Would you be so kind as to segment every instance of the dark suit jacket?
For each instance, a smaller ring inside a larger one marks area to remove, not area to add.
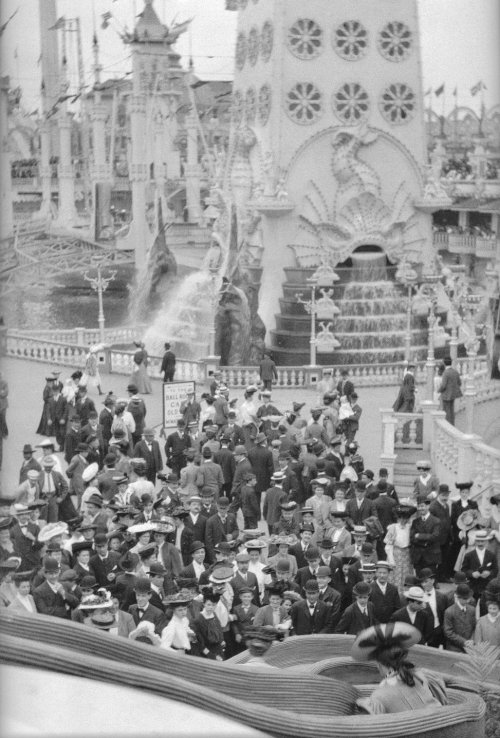
[[[427,609],[417,612],[415,620],[413,624],[421,633],[422,637],[419,643],[425,645],[430,637],[434,628],[433,627],[432,613]],[[389,622],[406,622],[404,623],[412,624],[410,617],[408,613],[407,607],[403,607],[392,614],[390,618]]]
[[[239,536],[239,529],[236,521],[236,517],[233,513],[228,513],[224,524],[218,514],[214,515],[208,519],[206,524],[205,539],[206,547],[210,560],[214,560],[214,548],[216,544],[222,541],[226,541],[226,536],[230,535],[233,541]]]
[[[447,505],[446,508],[438,501],[434,500],[429,507],[430,514],[436,517],[440,520],[440,525],[439,544],[442,546],[450,542],[451,534],[451,521],[450,510]]]
[[[448,401],[454,400],[462,396],[461,385],[461,379],[459,373],[452,366],[448,366],[443,373],[440,386],[438,391],[441,395],[441,400]]]
[[[302,596],[304,596],[303,592],[305,585],[309,580],[316,579],[316,574],[312,573],[307,563],[306,566],[299,568],[295,577],[295,580],[301,589]]]
[[[41,471],[41,467],[34,457],[31,457],[28,462],[24,465],[22,465],[20,470],[19,477],[19,485],[27,479],[28,471],[31,470]]]
[[[220,430],[219,436],[227,436],[231,438],[230,449],[233,450],[236,445],[244,445],[245,441],[245,436],[240,425],[235,424],[231,427],[226,425]]]
[[[385,596],[375,581],[371,586],[370,602],[373,604],[374,614],[378,622],[385,623],[389,622],[391,615],[401,607],[400,599],[398,591],[396,587],[390,583],[387,582]]]
[[[253,472],[252,466],[250,462],[246,457],[243,460],[235,464],[234,475],[233,474],[232,486],[230,494],[231,498],[239,495],[241,487],[244,483],[244,477],[247,472]]]
[[[307,560],[304,553],[301,542],[299,542],[290,547],[288,553],[292,555],[296,558],[298,569],[303,569],[301,568],[307,567]]]
[[[132,616],[136,626],[145,621],[153,622],[155,626],[155,631],[159,636],[164,626],[164,613],[159,609],[149,603],[142,616],[141,617],[138,611],[138,605],[136,604],[130,606],[128,611]]]
[[[464,557],[461,570],[466,573],[469,583],[474,595],[478,597],[492,579],[496,578],[498,574],[498,569],[497,558],[490,550],[486,549],[482,565],[481,566],[475,549],[463,555]],[[489,572],[489,578],[475,578],[472,576],[475,571],[484,572]]]
[[[342,598],[340,593],[330,586],[328,586],[324,592],[320,592],[320,600],[331,607],[331,624],[332,628],[335,628],[340,618],[341,612],[341,600]]]
[[[135,603],[135,596],[134,589],[136,578],[135,574],[127,573],[123,573],[118,575],[115,581],[115,589],[114,593],[119,601],[121,610],[127,611],[131,604]]]
[[[362,525],[367,518],[373,515],[377,515],[373,501],[366,498],[364,498],[359,509],[356,499],[349,499],[346,503],[346,512],[352,525]]]
[[[303,600],[294,603],[291,608],[290,613],[292,621],[292,625],[295,635],[307,635],[321,633],[329,633],[333,632],[332,620],[333,612],[332,608],[320,600],[316,601],[314,613],[311,617],[307,601]]]
[[[367,604],[367,615],[364,616],[356,602],[346,608],[340,619],[339,623],[335,629],[335,633],[343,633],[351,635],[356,635],[366,628],[377,623],[377,621],[374,615],[373,606],[369,601]]]
[[[260,606],[259,589],[258,581],[256,575],[251,572],[247,572],[246,581],[243,578],[239,571],[238,571],[230,582],[230,584],[234,593],[233,606],[241,604],[240,594],[240,590],[246,587],[250,587],[253,591],[253,598],[252,600],[255,605]]]
[[[429,564],[435,564],[440,563],[441,555],[439,540],[440,532],[440,520],[430,514],[425,521],[419,517],[415,518],[412,522],[410,530],[410,550],[412,562],[415,566],[423,567]],[[416,539],[416,533],[420,535]]]
[[[110,551],[104,561],[96,554],[90,557],[89,566],[91,573],[95,578],[99,585],[111,591],[114,591],[116,577],[120,572],[118,565],[121,556],[116,552]],[[108,577],[112,572],[115,576],[111,581]]]
[[[49,584],[45,581],[34,590],[33,595],[38,613],[66,619],[70,619],[70,612],[66,607],[66,603],[71,609],[77,607],[79,603],[78,598],[70,593],[66,592],[66,599],[64,599],[60,593],[54,593]]]
[[[184,521],[185,527],[190,529],[193,534],[193,540],[205,542],[205,535],[206,529],[207,517],[200,512],[196,521],[196,523],[194,523],[190,515],[186,517]]]
[[[271,486],[271,477],[274,473],[274,464],[272,452],[263,446],[259,445],[252,448],[248,453],[248,459],[256,476],[257,480],[255,488],[257,494],[260,499],[260,494]]]
[[[395,522],[394,508],[397,506],[397,501],[385,494],[381,494],[373,500],[373,506],[380,521],[385,533],[389,525]]]
[[[81,417],[81,423],[82,427],[87,424],[90,412],[95,412],[95,407],[94,402],[87,396],[82,399],[77,399],[75,403],[76,412]]]
[[[213,455],[213,461],[221,467],[225,484],[232,485],[233,482],[236,464],[233,454],[229,448],[221,448]]]
[[[39,568],[40,564],[40,552],[44,544],[38,541],[37,538],[40,529],[36,524],[29,522],[27,526],[27,532],[34,536],[35,540],[33,541],[25,536],[18,525],[14,526],[11,531],[11,536],[15,549],[15,553],[21,557],[21,563],[19,567],[19,572],[28,571],[34,568]]]
[[[179,578],[197,579],[197,575],[196,574],[192,563],[180,571]],[[205,568],[205,572],[208,568],[208,564],[203,564]]]
[[[104,446],[104,451],[107,452],[109,441],[112,436],[111,426],[113,422],[114,416],[108,409],[104,408],[101,412],[99,416],[99,425],[101,429]]]
[[[253,624],[255,616],[258,610],[258,606],[251,604],[247,612],[245,613],[241,604],[239,604],[233,607],[233,613],[236,617],[236,620],[232,622],[231,626],[234,634],[243,635],[246,628]]]
[[[475,608],[467,605],[465,614],[458,605],[454,604],[445,610],[443,628],[446,641],[445,647],[448,650],[464,652],[464,641],[473,639],[476,623]]]
[[[143,458],[146,462],[146,475],[149,481],[156,483],[156,474],[163,469],[163,463],[159,443],[155,440],[152,441],[152,447],[150,452],[147,444],[143,439],[134,446],[133,453],[133,458]]]
[[[187,432],[187,431],[180,435],[177,431],[176,431],[167,436],[165,447],[165,452],[168,464],[172,459],[185,459],[184,454],[185,450],[191,447],[191,438]]]

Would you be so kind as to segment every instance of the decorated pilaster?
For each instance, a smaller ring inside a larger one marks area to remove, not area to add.
[[[0,79],[0,134],[1,138],[0,147],[0,209],[1,214],[0,223],[0,239],[8,238],[13,235],[13,207],[11,177],[11,169],[9,153],[8,136],[8,93],[10,84],[8,75]]]
[[[143,268],[146,262],[147,254],[151,239],[146,217],[146,186],[149,174],[146,159],[146,139],[144,135],[146,123],[145,95],[134,94],[130,102],[131,138],[131,163],[129,169],[129,175],[132,192],[132,220],[129,237],[135,252],[135,265],[137,269]]]
[[[43,119],[39,122],[40,142],[40,161],[39,172],[42,194],[42,200],[40,209],[40,213],[47,217],[50,214],[51,210],[52,184],[52,170],[50,164],[50,154],[51,132],[50,121]]]
[[[200,169],[198,161],[198,126],[195,111],[191,109],[186,120],[187,146],[187,160],[185,168],[186,194],[188,214],[189,223],[198,223],[201,217],[200,194]]]

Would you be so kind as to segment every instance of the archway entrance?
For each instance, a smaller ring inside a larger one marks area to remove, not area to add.
[[[370,244],[366,244],[356,248],[348,259],[337,266],[350,269],[350,281],[357,282],[364,282],[385,281],[390,278],[388,271],[390,264],[384,251],[380,246]]]

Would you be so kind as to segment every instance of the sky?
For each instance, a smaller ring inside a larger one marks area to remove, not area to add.
[[[496,0],[417,0],[420,20],[424,91],[445,84],[445,95],[438,100],[433,95],[433,107],[438,112],[452,110],[454,102],[452,91],[457,88],[459,105],[467,105],[479,111],[479,96],[472,97],[469,90],[481,80],[486,84],[485,101],[487,109],[499,103],[500,79],[500,47],[498,43],[500,23],[500,3]],[[170,25],[173,19],[179,22],[193,17],[190,31],[182,36],[176,47],[186,64],[191,52],[196,74],[205,79],[228,79],[232,77],[236,13],[224,10],[225,0],[155,0],[154,6],[162,21]],[[129,49],[124,46],[115,28],[132,27],[134,16],[142,10],[144,0],[57,0],[57,14],[69,18],[80,17],[82,26],[85,84],[92,83],[92,58],[91,45],[94,16],[98,32],[103,78],[121,76],[129,70]],[[0,66],[2,73],[10,75],[12,86],[20,84],[23,89],[23,105],[28,111],[39,106],[40,71],[39,60],[38,0],[0,0],[0,19],[3,24],[18,7],[18,12],[5,29],[0,46]],[[101,29],[101,14],[111,11],[115,19],[105,31]],[[72,66],[72,85],[77,85],[76,66]]]

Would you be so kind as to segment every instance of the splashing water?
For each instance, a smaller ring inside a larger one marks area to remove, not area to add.
[[[163,346],[166,341],[170,342],[173,350],[180,358],[189,359],[197,359],[207,354],[209,339],[209,332],[212,328],[213,316],[212,297],[214,286],[211,274],[207,271],[198,271],[187,276],[178,284],[172,287],[168,293],[152,324],[145,334],[144,339],[148,352],[154,355],[161,355],[163,351]]]

